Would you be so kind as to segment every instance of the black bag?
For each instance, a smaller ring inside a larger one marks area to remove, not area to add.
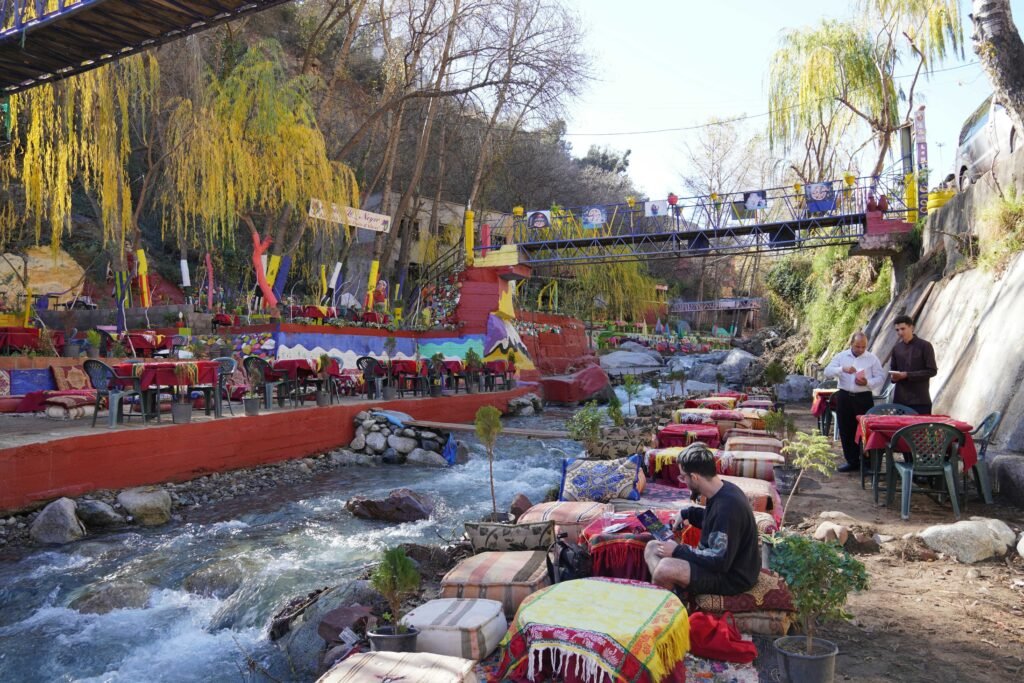
[[[587,550],[584,546],[567,542],[563,539],[567,535],[563,532],[547,552],[546,559],[549,578],[552,584],[560,582],[589,577],[591,573],[591,559]]]

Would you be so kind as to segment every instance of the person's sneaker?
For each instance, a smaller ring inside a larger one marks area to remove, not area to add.
[[[845,464],[837,468],[837,472],[844,473],[859,472],[859,468],[853,465]]]

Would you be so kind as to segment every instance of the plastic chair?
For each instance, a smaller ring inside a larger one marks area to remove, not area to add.
[[[362,372],[368,400],[380,397],[382,393],[383,378],[386,374],[384,367],[377,359],[369,356],[365,356],[357,359],[356,364],[358,369]]]
[[[866,470],[863,456],[861,460],[861,488],[865,489],[867,477],[871,476],[877,503],[879,479],[881,475],[881,452],[876,452],[868,455],[870,460],[868,469]],[[917,412],[905,405],[892,403],[881,403],[874,406],[864,414],[871,415],[917,415]]]
[[[942,423],[923,423],[902,428],[895,433],[886,449],[887,475],[887,506],[892,504],[895,494],[895,478],[898,472],[901,479],[901,518],[908,521],[910,514],[910,499],[914,478],[920,476],[943,476],[950,497],[955,518],[959,521],[960,513],[957,493],[956,476],[959,459],[959,449],[965,438],[958,429]],[[909,447],[910,451],[907,461],[899,462],[894,459],[893,451],[898,450],[901,443]],[[924,492],[942,493],[932,489],[917,489]]]
[[[91,426],[95,427],[102,397],[107,399],[111,427],[115,426],[117,422],[130,418],[130,411],[126,416],[123,410],[124,399],[133,397],[137,398],[140,409],[140,415],[144,422],[147,418],[145,404],[140,387],[140,379],[134,376],[128,377],[117,375],[113,368],[98,360],[91,359],[84,361],[83,369],[89,377],[93,387],[96,391],[96,400],[94,406],[94,413]],[[129,389],[123,389],[123,383],[129,383],[135,388]]]
[[[272,408],[271,398],[276,390],[279,407],[284,407],[285,393],[289,393],[294,407],[296,403],[291,381],[287,378],[274,371],[267,361],[257,356],[248,356],[243,359],[243,367],[249,379],[250,386],[262,390],[264,399],[264,407],[268,410]]]
[[[978,449],[978,460],[974,467],[975,477],[985,503],[992,504],[993,500],[986,456],[988,446],[991,442],[991,438],[1001,422],[1001,412],[995,411],[986,416],[983,420],[971,433],[973,439]],[[967,491],[967,471],[962,473],[965,496]]]
[[[227,396],[227,405],[233,417],[234,414],[230,396],[227,391],[227,381],[233,375],[237,368],[237,362],[234,358],[228,357],[221,357],[213,359],[218,365],[218,369],[217,390],[215,398],[215,413],[216,417],[222,417],[223,399]]]

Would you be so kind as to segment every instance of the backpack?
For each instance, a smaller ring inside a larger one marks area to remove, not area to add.
[[[566,534],[562,532],[546,554],[546,560],[549,578],[552,584],[591,576],[591,559],[587,550],[584,546],[564,541]]]

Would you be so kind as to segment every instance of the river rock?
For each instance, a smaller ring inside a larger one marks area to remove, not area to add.
[[[77,501],[77,516],[87,527],[98,528],[125,525],[125,518],[114,510],[111,506],[104,502],[90,499]]]
[[[719,366],[719,371],[724,376],[727,383],[736,384],[742,384],[744,377],[749,366],[756,360],[756,356],[742,349],[734,348],[728,352],[721,364]]]
[[[1024,532],[1022,532],[1018,542],[1016,548],[1018,555],[1024,557]]]
[[[466,464],[469,460],[469,450],[465,443],[461,441],[457,441],[456,452],[456,464]]]
[[[786,381],[776,386],[776,396],[779,401],[784,403],[803,402],[811,401],[812,396],[812,392],[816,385],[816,382],[810,378],[803,375],[795,374],[787,375]]]
[[[330,453],[330,461],[333,466],[371,466],[375,464],[374,458],[371,456],[346,450],[340,450]]]
[[[618,345],[619,350],[641,353],[651,356],[659,364],[663,364],[663,356],[657,351],[647,347],[637,342],[631,341],[627,341]]]
[[[423,449],[439,453],[442,451],[442,446],[440,442],[436,440],[430,439],[423,439],[420,444]]]
[[[354,421],[358,422],[362,422],[368,419],[372,416],[366,411],[361,411],[355,415]]]
[[[387,442],[388,446],[395,449],[400,454],[408,454],[418,447],[417,439],[404,436],[400,436],[393,434],[387,438]]]
[[[438,453],[420,448],[415,448],[406,456],[406,464],[410,464],[433,467],[445,467],[449,465],[446,459]]]
[[[878,535],[861,532],[851,532],[847,540],[844,544],[844,548],[849,552],[855,554],[874,554],[880,552],[880,544]]]
[[[356,451],[362,451],[366,446],[366,439],[365,435],[361,434],[357,434],[350,444],[349,443],[349,448]]]
[[[258,568],[253,561],[236,558],[230,558],[216,561],[202,567],[185,577],[182,586],[187,592],[207,597],[215,597],[223,600],[236,592],[242,584],[246,576]]]
[[[509,511],[514,518],[517,519],[534,505],[525,494],[520,493],[515,495],[511,503]]]
[[[438,440],[440,439],[439,435],[431,431],[424,430],[419,433],[419,438],[422,440]]]
[[[157,487],[140,487],[123,491],[117,495],[117,501],[134,519],[137,523],[146,526],[162,525],[171,519],[171,497],[167,491]]]
[[[105,614],[117,609],[139,609],[145,607],[150,599],[151,587],[140,581],[129,580],[125,581],[117,580],[96,585],[92,585],[70,603],[69,607],[83,614]]]
[[[64,497],[50,503],[37,515],[30,528],[29,533],[34,542],[44,544],[62,544],[77,540],[85,536],[87,532],[76,514],[76,505],[74,501],[68,498]]]
[[[382,463],[390,465],[402,465],[405,461],[405,457],[400,454],[393,448],[387,448],[382,456]]]
[[[845,526],[828,521],[824,521],[818,526],[813,535],[816,540],[826,542],[837,542],[841,545],[845,545],[849,536],[849,531]]]
[[[405,488],[400,488],[390,492],[386,498],[378,500],[373,500],[360,496],[356,496],[346,502],[346,509],[357,517],[382,521],[399,522],[415,521],[429,518],[434,508],[434,504],[430,497]]]
[[[684,385],[684,392],[688,394],[711,392],[716,390],[716,386],[714,383],[710,383],[699,381],[692,379],[688,379]]]
[[[919,536],[932,550],[956,557],[960,562],[971,564],[991,557],[1004,555],[1016,539],[1014,532],[1003,522],[999,520],[974,517],[970,520],[931,526],[920,532]]]
[[[600,366],[605,369],[620,369],[638,367],[660,367],[660,363],[649,355],[644,353],[625,351],[615,351],[600,357]]]
[[[366,437],[366,446],[378,453],[383,453],[387,448],[387,440],[385,436],[378,432],[371,432]]]

